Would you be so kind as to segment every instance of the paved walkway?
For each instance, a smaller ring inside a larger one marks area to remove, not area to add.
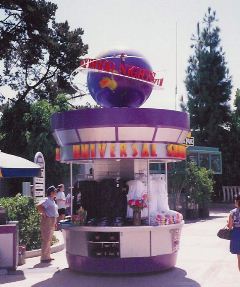
[[[6,286],[33,287],[131,287],[135,286],[142,287],[240,287],[240,273],[237,268],[237,263],[236,256],[229,253],[229,242],[216,237],[217,230],[225,225],[228,211],[231,207],[224,208],[218,205],[212,209],[208,220],[203,220],[195,222],[186,222],[182,233],[181,244],[176,267],[170,270],[161,273],[132,275],[92,275],[76,273],[69,270],[67,264],[65,257],[65,250],[52,255],[56,259],[49,265],[39,263],[39,257],[30,258],[26,259],[26,264],[18,267],[17,271],[11,273],[7,275],[0,275],[0,285]]]

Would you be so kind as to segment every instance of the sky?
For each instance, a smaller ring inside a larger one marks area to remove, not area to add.
[[[173,109],[179,109],[179,101],[182,96],[186,99],[186,92],[184,82],[186,75],[187,62],[189,57],[193,51],[190,48],[192,35],[196,33],[196,28],[197,22],[201,22],[209,6],[216,11],[220,33],[221,45],[225,54],[227,65],[232,76],[233,89],[232,90],[232,101],[237,88],[240,88],[240,22],[239,18],[240,4],[240,0],[52,0],[51,2],[56,3],[58,7],[56,14],[56,21],[61,22],[67,20],[72,30],[73,29],[80,27],[84,30],[83,40],[85,44],[88,44],[89,48],[87,57],[94,58],[103,52],[117,48],[123,48],[135,50],[142,54],[150,63],[154,71],[160,71],[164,77],[164,88],[161,90],[155,90],[142,107],[147,107]],[[90,97],[85,97],[82,101],[92,102]],[[177,97],[175,94],[175,89],[177,83]]]
[[[221,45],[225,54],[227,64],[233,79],[232,99],[233,99],[237,88],[240,88],[240,20],[239,16],[240,6],[240,0],[70,0],[53,0],[58,5],[57,16],[57,21],[62,21],[67,20],[72,28],[82,27],[84,31],[83,39],[84,43],[89,45],[89,49],[87,57],[96,57],[102,52],[116,48],[123,48],[135,50],[142,54],[148,60],[155,71],[162,71],[164,78],[164,88],[161,90],[155,90],[142,107],[148,107],[174,109],[179,109],[179,101],[182,95],[186,99],[186,92],[184,82],[186,75],[187,62],[189,57],[193,51],[190,48],[192,35],[196,33],[196,28],[197,22],[201,22],[209,6],[216,11],[220,33]],[[177,83],[177,97],[174,91]]]

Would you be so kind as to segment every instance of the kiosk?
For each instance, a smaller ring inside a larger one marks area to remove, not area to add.
[[[187,114],[177,111],[158,109],[142,109],[138,108],[150,95],[154,82],[153,73],[148,63],[141,57],[131,52],[123,51],[110,52],[100,59],[90,61],[88,65],[84,64],[88,71],[88,85],[92,96],[104,108],[74,110],[66,112],[57,113],[52,116],[52,123],[53,134],[59,146],[57,150],[57,159],[64,163],[87,163],[86,177],[74,183],[73,193],[74,197],[72,207],[72,223],[63,224],[67,258],[70,269],[85,272],[116,273],[131,273],[161,271],[175,266],[182,227],[184,222],[181,214],[169,209],[167,189],[167,162],[186,160],[186,148],[183,144],[189,129],[189,119]],[[153,174],[149,168],[151,163],[165,163],[165,174]],[[86,221],[80,219],[82,207],[87,211]],[[130,72],[125,76],[127,68],[136,72],[134,76]],[[120,68],[123,63],[126,69]],[[141,78],[136,71],[140,71]],[[149,78],[143,77],[147,74]]]

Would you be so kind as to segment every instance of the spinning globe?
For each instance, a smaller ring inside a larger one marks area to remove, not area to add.
[[[152,69],[148,62],[143,57],[143,56],[134,51],[114,50],[103,54],[96,60],[97,69],[89,69],[87,76],[87,85],[90,93],[94,100],[100,105],[104,107],[130,107],[135,108],[140,106],[147,100],[151,93],[154,85],[149,80],[153,75]]]

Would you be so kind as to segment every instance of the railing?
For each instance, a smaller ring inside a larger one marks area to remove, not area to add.
[[[234,200],[234,196],[239,195],[240,195],[240,186],[222,186],[223,194],[223,202],[233,202]]]

